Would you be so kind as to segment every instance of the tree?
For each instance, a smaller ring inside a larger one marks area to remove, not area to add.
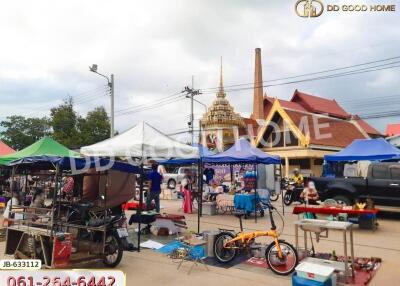
[[[81,119],[79,115],[74,111],[72,98],[68,98],[64,103],[50,110],[51,123],[53,130],[53,137],[55,140],[69,148],[78,148],[81,144],[81,140],[78,128],[78,123]]]
[[[81,136],[81,145],[90,145],[104,140],[109,138],[110,126],[110,122],[106,110],[102,107],[96,107],[93,111],[89,111],[85,119],[81,118],[79,121],[78,125]]]
[[[51,135],[51,130],[50,121],[47,117],[39,118],[26,118],[22,116],[10,116],[0,123],[0,126],[4,128],[0,133],[2,140],[16,150],[20,150],[32,144],[41,138],[45,136]]]

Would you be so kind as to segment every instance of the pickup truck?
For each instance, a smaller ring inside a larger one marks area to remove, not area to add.
[[[387,162],[383,163],[371,163],[368,168],[368,173],[366,178],[354,177],[338,177],[334,178],[330,177],[312,177],[311,180],[315,182],[316,187],[322,200],[329,198],[332,198],[341,203],[348,205],[353,204],[356,199],[363,200],[369,197],[373,200],[376,205],[391,207],[400,207],[400,163],[392,162]]]
[[[163,182],[166,183],[168,188],[171,189],[175,189],[177,184],[180,184],[185,174],[186,169],[187,170],[191,170],[191,171],[194,175],[196,172],[196,170],[192,167],[178,167],[180,168],[176,168],[170,173],[164,173],[163,176]]]

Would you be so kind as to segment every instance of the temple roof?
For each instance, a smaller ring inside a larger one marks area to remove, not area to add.
[[[239,114],[234,111],[234,109],[226,98],[226,94],[224,90],[223,82],[222,61],[221,59],[220,78],[219,88],[216,97],[216,98],[208,109],[207,113],[204,114],[201,120],[201,123],[205,128],[210,127],[230,127],[228,126],[244,127],[244,122],[242,118]]]

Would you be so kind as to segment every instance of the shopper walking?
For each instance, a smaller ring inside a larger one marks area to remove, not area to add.
[[[151,203],[154,199],[155,209],[158,214],[160,211],[160,200],[161,186],[163,178],[162,175],[161,175],[157,172],[158,166],[157,164],[153,164],[151,173],[148,176],[149,184],[149,188],[147,196],[146,205],[146,209],[149,211],[151,208]]]

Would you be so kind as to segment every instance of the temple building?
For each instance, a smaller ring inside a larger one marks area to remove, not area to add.
[[[234,109],[226,98],[226,94],[224,90],[223,81],[222,62],[221,60],[220,79],[219,88],[215,99],[212,104],[208,109],[207,113],[205,113],[200,121],[202,131],[200,135],[202,144],[212,150],[216,150],[220,151],[225,150],[232,146],[239,137],[239,135],[244,133],[246,124],[240,115],[234,111]]]
[[[382,136],[380,132],[356,115],[349,114],[334,100],[307,94],[296,89],[291,100],[283,100],[263,95],[263,86],[261,60],[261,49],[256,49],[255,75],[252,119],[262,126],[257,128],[258,132],[253,141],[254,145],[268,153],[281,156],[282,160],[284,175],[289,176],[296,167],[305,175],[321,176],[324,155],[339,151],[356,139],[374,138]]]

